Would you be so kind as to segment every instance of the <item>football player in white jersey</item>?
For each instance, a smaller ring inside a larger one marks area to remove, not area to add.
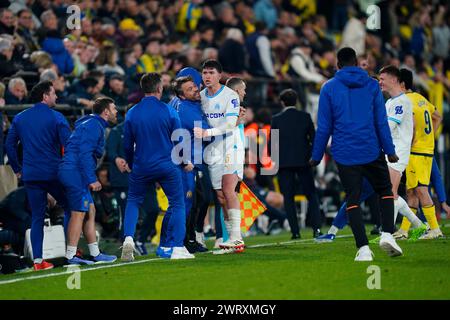
[[[390,97],[386,102],[386,111],[389,125],[396,153],[400,159],[395,163],[388,162],[388,164],[394,198],[394,223],[399,212],[406,217],[413,225],[417,233],[417,238],[426,230],[425,226],[411,210],[404,199],[398,195],[398,189],[402,175],[408,165],[413,135],[414,127],[412,107],[412,103],[405,93],[400,83],[400,73],[397,67],[390,65],[380,69],[379,81],[380,87],[383,92],[387,93]]]
[[[224,212],[225,224],[229,236],[229,240],[219,245],[223,249],[231,249],[238,252],[245,250],[240,230],[241,217],[240,204],[238,196],[238,184],[243,177],[243,172],[245,152],[244,145],[244,134],[242,126],[236,126],[240,108],[240,101],[237,93],[224,85],[220,84],[222,73],[222,67],[217,60],[206,60],[202,66],[202,77],[206,88],[201,93],[202,108],[212,129],[194,128],[194,135],[198,138],[205,138],[214,137],[212,142],[205,149],[204,158],[208,166],[213,187],[216,191]]]

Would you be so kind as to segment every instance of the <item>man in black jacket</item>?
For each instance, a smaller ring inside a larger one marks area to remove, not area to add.
[[[308,212],[310,223],[314,231],[314,237],[320,235],[320,231],[321,219],[319,207],[319,201],[314,183],[314,178],[312,169],[308,163],[311,156],[312,146],[315,134],[314,125],[310,115],[306,112],[297,110],[295,107],[298,101],[298,97],[295,91],[291,89],[287,89],[280,93],[280,100],[284,110],[272,118],[271,129],[279,129],[279,144],[273,146],[273,152],[278,152],[279,156],[279,167],[278,176],[280,188],[284,198],[284,204],[292,234],[292,239],[296,239],[300,238],[300,233],[294,199],[297,190],[296,177],[302,186],[302,193],[305,194],[308,200]]]

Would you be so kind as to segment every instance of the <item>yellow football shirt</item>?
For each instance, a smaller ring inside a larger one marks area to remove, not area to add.
[[[421,154],[434,155],[434,133],[432,119],[432,115],[436,110],[435,106],[431,104],[428,100],[421,95],[415,92],[407,93],[407,95],[411,101],[413,106],[414,124],[414,140],[411,147],[411,153],[417,153]]]

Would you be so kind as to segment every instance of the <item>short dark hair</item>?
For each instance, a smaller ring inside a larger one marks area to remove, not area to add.
[[[194,82],[192,77],[190,76],[183,76],[178,78],[173,81],[173,89],[178,97],[182,96],[182,95],[184,96],[183,92],[182,87],[183,84],[190,81]]]
[[[392,65],[389,65],[384,67],[379,71],[380,75],[384,73],[386,73],[397,78],[397,81],[400,82],[400,72],[398,68]]]
[[[281,102],[283,102],[284,106],[294,106],[297,104],[298,96],[294,89],[286,89],[281,92],[279,97]]]
[[[403,82],[407,90],[412,90],[413,86],[413,75],[411,71],[407,69],[403,68],[399,70],[400,76],[400,82]]]
[[[30,96],[33,103],[35,103],[43,101],[43,95],[45,94],[49,94],[53,85],[51,81],[42,81],[35,85],[32,89],[30,93]]]
[[[93,108],[93,113],[98,115],[102,113],[104,110],[109,108],[109,105],[114,103],[114,100],[108,97],[99,97],[94,101]]]
[[[98,80],[103,77],[105,77],[105,75],[102,71],[98,70],[92,70],[88,73],[87,77],[92,78],[96,78],[94,79]]]
[[[140,84],[141,88],[143,92],[148,94],[152,93],[156,93],[158,88],[161,84],[162,83],[161,79],[161,75],[153,72],[154,73],[149,73],[145,74],[141,77]]]
[[[224,72],[223,71],[222,65],[216,60],[212,59],[209,59],[204,62],[203,62],[202,66],[202,70],[207,69],[215,69],[220,73]]]
[[[341,68],[347,66],[356,66],[357,64],[357,59],[355,50],[349,47],[344,47],[337,52],[337,64],[339,68]]]
[[[87,78],[80,80],[80,84],[87,90],[87,89],[92,88],[96,86],[97,86],[98,82],[99,82],[96,78],[92,77],[87,77]]]
[[[245,84],[245,81],[242,79],[238,77],[230,77],[226,82],[226,86],[234,90],[236,87],[237,86],[241,84]]]

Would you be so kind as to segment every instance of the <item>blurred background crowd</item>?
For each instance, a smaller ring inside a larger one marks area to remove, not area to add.
[[[19,0],[15,1],[1,1],[0,14],[0,110],[2,117],[0,135],[0,165],[4,163],[3,140],[13,116],[29,106],[28,91],[41,80],[52,80],[58,97],[58,108],[67,118],[71,124],[82,115],[90,112],[95,98],[104,95],[113,98],[122,111],[122,121],[125,109],[140,100],[139,80],[142,73],[157,72],[163,74],[164,88],[163,101],[168,102],[174,95],[170,84],[178,70],[186,66],[197,67],[208,58],[218,59],[224,67],[224,79],[233,76],[243,77],[247,84],[247,95],[243,104],[248,110],[248,125],[267,129],[272,116],[282,108],[277,97],[283,89],[294,88],[299,95],[300,107],[310,112],[315,122],[320,86],[334,75],[337,49],[344,46],[351,46],[356,50],[361,65],[374,77],[382,66],[389,64],[407,68],[413,72],[416,89],[432,102],[445,117],[436,138],[438,142],[437,156],[448,187],[450,183],[450,168],[448,156],[450,119],[449,114],[450,64],[450,4],[444,0],[391,0],[387,1],[365,0],[191,0],[152,1],[122,0],[87,0],[79,1],[53,0]],[[322,214],[335,210],[342,199],[342,193],[333,164],[328,158],[317,170],[316,181],[320,191]],[[98,172],[104,188],[97,198],[99,221],[108,230],[108,219],[118,208],[111,184],[111,162],[107,154]],[[69,29],[67,22],[73,12],[67,13],[67,8],[75,3],[81,10],[80,29]],[[366,28],[378,17],[367,14],[367,8],[374,3],[379,7],[379,29]],[[261,187],[267,189],[277,188],[264,177],[256,177]],[[7,185],[7,174],[2,174],[2,187]]]

